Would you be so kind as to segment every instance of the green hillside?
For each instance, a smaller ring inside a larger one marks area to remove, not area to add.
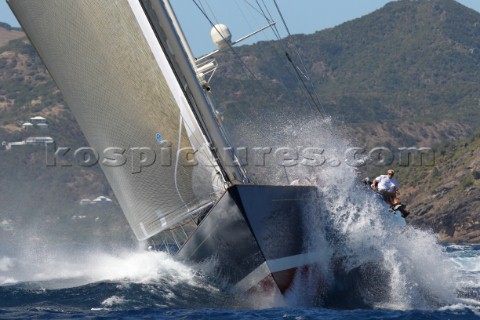
[[[300,69],[304,64],[319,95],[322,110],[340,120],[346,122],[353,132],[360,133],[373,143],[380,143],[386,140],[401,144],[422,142],[437,143],[445,139],[454,139],[475,131],[479,128],[480,80],[480,14],[452,0],[414,1],[405,0],[392,2],[376,12],[333,28],[310,35],[296,35],[282,42],[262,42],[254,45],[238,48],[235,55],[230,52],[219,55],[221,69],[212,84],[219,101],[233,113],[243,110],[247,114],[257,114],[267,108],[287,107],[294,112],[302,109],[305,103],[302,85],[299,81],[292,81],[295,74],[285,55],[285,47]],[[255,93],[265,88],[272,93],[262,99]],[[389,124],[403,123],[401,128],[388,128]],[[248,61],[248,72],[238,60]],[[235,103],[229,94],[233,89],[236,94]],[[301,53],[302,61],[296,56],[296,50]]]

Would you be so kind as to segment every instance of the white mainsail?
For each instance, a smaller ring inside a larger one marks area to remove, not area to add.
[[[105,163],[102,168],[138,240],[146,239],[180,222],[197,209],[207,206],[219,197],[217,188],[223,188],[223,177],[219,178],[218,165],[195,114],[191,109],[184,90],[170,64],[167,55],[159,43],[140,2],[136,0],[9,0],[9,4],[59,87],[91,146],[104,157]]]

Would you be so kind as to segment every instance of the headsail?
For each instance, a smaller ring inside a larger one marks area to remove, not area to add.
[[[105,163],[102,167],[138,240],[145,239],[179,222],[196,209],[207,205],[216,198],[216,187],[222,187],[223,178],[218,179],[218,166],[204,135],[163,49],[158,42],[139,1],[133,0],[106,1],[90,0],[44,0],[40,1],[22,0],[9,0],[9,4],[55,80],[91,146],[100,154]],[[201,165],[191,160],[194,153],[196,160],[201,160]],[[221,181],[218,186],[213,181]]]

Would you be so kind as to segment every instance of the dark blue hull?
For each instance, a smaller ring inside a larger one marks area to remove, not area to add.
[[[235,185],[230,188],[208,213],[177,254],[179,258],[187,261],[200,262],[210,259],[215,259],[216,267],[215,273],[219,278],[240,291],[267,289],[273,286],[284,292],[291,286],[296,270],[309,264],[308,254],[305,250],[305,216],[312,213],[312,203],[318,200],[317,188],[308,186],[277,186]]]

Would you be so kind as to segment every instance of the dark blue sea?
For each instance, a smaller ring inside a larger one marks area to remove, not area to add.
[[[400,288],[391,288],[394,299],[382,302],[373,307],[357,309],[342,308],[341,300],[335,310],[310,304],[303,290],[308,290],[308,285],[298,288],[298,292],[286,297],[254,297],[236,296],[214,285],[212,281],[189,266],[183,265],[164,253],[133,250],[114,253],[97,251],[74,254],[66,252],[51,252],[40,255],[30,252],[31,262],[26,255],[21,262],[18,257],[0,256],[0,319],[38,318],[55,319],[88,318],[107,319],[296,319],[480,319],[480,246],[470,245],[441,245],[441,253],[446,260],[429,266],[435,276],[440,274],[437,269],[445,262],[454,268],[454,279],[442,278],[432,278],[433,284],[425,285],[417,281],[412,285],[423,286],[422,290],[448,290],[452,287],[443,283],[454,283],[454,292],[428,292],[427,295],[444,297],[434,302],[411,301],[409,296],[417,291],[404,289],[406,279],[392,279],[392,286],[396,283]]]

